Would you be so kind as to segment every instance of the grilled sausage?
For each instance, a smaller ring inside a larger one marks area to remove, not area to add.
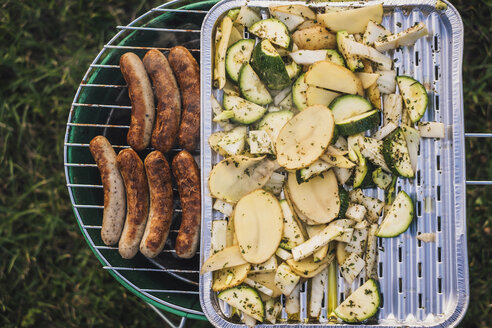
[[[125,218],[126,204],[125,190],[123,180],[117,166],[117,156],[108,140],[103,136],[96,136],[90,142],[89,148],[93,156],[100,171],[104,194],[104,202],[103,219],[101,233],[101,238],[106,245],[113,245],[117,243],[121,235]]]
[[[129,96],[132,104],[130,128],[127,135],[127,142],[135,150],[140,151],[144,149],[149,145],[155,116],[155,112],[154,97],[150,81],[143,64],[139,57],[133,53],[129,52],[122,55],[120,59],[120,69],[128,87]]]
[[[170,151],[174,145],[178,133],[181,113],[181,101],[179,89],[174,75],[165,56],[159,50],[151,49],[146,54],[143,60],[144,65],[147,72],[151,78],[154,87],[154,91],[158,102],[155,124],[152,132],[151,143],[154,148],[164,153]]]
[[[126,190],[127,204],[127,211],[125,223],[119,243],[119,252],[122,257],[126,259],[133,258],[139,249],[139,245],[143,235],[148,216],[149,208],[149,193],[147,181],[143,163],[137,153],[131,149],[124,149],[117,155],[117,163],[123,179]]]
[[[196,251],[198,244],[200,230],[201,216],[201,205],[200,176],[199,169],[192,155],[184,149],[174,157],[172,164],[173,173],[177,182],[182,210],[182,219],[178,235],[176,241],[176,253],[179,258],[189,258],[193,257]]]
[[[163,154],[159,151],[152,151],[146,158],[144,162],[150,194],[150,208],[149,215],[144,234],[140,246],[140,252],[147,257],[152,258],[158,255],[162,250],[166,242],[172,221],[173,215],[173,195],[171,175],[171,170],[167,161]]]
[[[189,151],[194,151],[198,146],[200,127],[200,76],[198,63],[187,49],[181,46],[171,48],[168,58],[170,65],[176,76],[181,92],[181,97],[183,106],[183,110],[180,127],[178,135],[178,142],[181,147]]]

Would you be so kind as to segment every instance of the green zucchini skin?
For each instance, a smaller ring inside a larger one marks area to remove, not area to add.
[[[345,121],[337,123],[338,132],[342,135],[347,136],[353,135],[364,131],[372,129],[378,126],[380,122],[380,114],[378,110],[374,110],[363,114],[358,116],[368,115],[364,117],[356,120],[357,116]]]
[[[339,218],[344,218],[349,204],[349,195],[347,191],[346,191],[344,187],[339,185],[339,195],[340,203]]]
[[[406,142],[401,128],[398,128],[390,134],[383,142],[383,156],[386,163],[391,172],[397,176],[409,178],[414,178],[414,173],[411,167],[410,159],[408,153],[408,148],[406,155],[402,153],[395,148],[401,146],[406,148]]]
[[[263,40],[255,46],[252,56],[251,65],[260,78],[270,90],[281,90],[290,85],[291,80],[285,67],[285,64],[281,57],[268,40]]]

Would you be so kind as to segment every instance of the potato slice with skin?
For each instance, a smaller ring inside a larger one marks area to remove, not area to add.
[[[315,177],[304,183],[298,184],[295,173],[289,173],[287,182],[290,199],[303,214],[315,223],[320,224],[327,223],[335,219],[338,215],[340,207],[340,203],[337,180],[332,169],[327,172]]]
[[[360,79],[352,72],[346,68],[327,60],[324,61],[320,61],[312,65],[305,75],[305,81],[308,85],[312,85],[330,90],[351,94],[356,94],[362,96],[365,94]]]
[[[215,291],[222,291],[229,288],[235,287],[244,282],[250,270],[250,264],[246,263],[241,265],[223,269],[218,271],[219,272],[214,273],[214,276],[212,288]]]
[[[232,247],[227,247],[220,251],[212,255],[206,260],[202,266],[201,271],[202,274],[208,272],[214,271],[225,268],[246,264],[247,262],[242,256],[239,246],[230,246]]]
[[[304,18],[314,20],[316,19],[316,14],[308,7],[304,5],[297,5],[293,4],[295,5],[289,5],[271,6],[270,9],[272,11],[278,11],[292,14],[304,17]]]
[[[241,155],[236,155],[221,161],[211,171],[209,177],[209,189],[212,197],[218,198],[230,203],[236,203],[240,198],[254,190],[263,187],[268,181],[273,173],[275,164],[271,161],[263,157],[252,158]]]
[[[307,108],[295,116],[283,126],[276,140],[276,148],[277,160],[279,164],[288,170],[293,170],[305,167],[316,161],[328,147],[333,137],[334,129],[334,121],[332,111],[325,106],[321,105],[315,105]]]
[[[351,34],[358,33],[364,33],[370,20],[380,24],[382,22],[383,10],[382,4],[377,4],[360,8],[347,10],[338,12],[331,12],[317,15],[317,20],[329,29],[336,32],[344,30]]]
[[[277,199],[273,194],[261,189],[257,189],[240,199],[235,208],[234,215],[234,219],[235,229],[241,253],[244,259],[253,264],[259,264],[265,262],[273,256],[279,246],[282,237],[283,227],[283,217],[281,208]]]
[[[298,261],[293,260],[295,259],[290,259],[286,261],[286,262],[294,273],[304,278],[311,278],[315,276],[325,268],[326,268],[329,263],[334,259],[334,254],[328,254],[323,260],[318,262],[314,262],[313,257],[311,256],[305,259]]]
[[[311,50],[332,49],[336,48],[336,35],[330,32],[324,27],[320,25],[313,25],[298,30],[292,34],[292,39],[299,49]]]
[[[254,281],[268,288],[273,291],[272,297],[277,297],[281,295],[282,291],[276,287],[275,280],[275,278],[276,272],[269,272],[267,273],[251,274],[247,277]]]

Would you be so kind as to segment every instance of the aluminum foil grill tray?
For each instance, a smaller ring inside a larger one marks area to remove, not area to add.
[[[446,137],[442,139],[422,139],[418,159],[418,168],[415,179],[398,179],[397,190],[405,190],[412,198],[416,207],[416,216],[408,231],[398,237],[378,240],[378,276],[383,297],[383,303],[377,315],[376,325],[382,327],[408,326],[445,327],[456,326],[465,314],[469,299],[468,270],[466,240],[464,130],[462,84],[463,24],[458,12],[450,3],[445,10],[436,9],[436,0],[383,0],[384,12],[383,24],[393,32],[400,32],[419,22],[424,22],[429,30],[429,36],[420,40],[413,46],[390,51],[397,74],[412,76],[423,83],[428,91],[429,105],[422,121],[442,121],[446,127]],[[212,119],[210,97],[213,93],[220,101],[223,94],[213,88],[213,64],[214,28],[228,10],[245,5],[260,9],[264,17],[268,16],[268,6],[294,3],[288,1],[226,0],[220,2],[209,11],[202,26],[201,51],[201,104],[202,108],[201,155],[202,181],[206,182],[212,167],[222,159],[207,144],[208,136],[219,129]],[[219,327],[240,327],[240,322],[230,316],[230,309],[218,300],[216,293],[212,291],[212,273],[200,275],[200,297],[202,308],[211,323]],[[202,183],[202,213],[201,264],[210,254],[211,224],[214,219],[223,219],[223,214],[213,210],[207,183]],[[282,310],[282,320],[275,327],[303,326],[310,327],[336,327],[328,322],[325,306],[319,320],[314,321],[307,316],[308,292],[307,284],[301,288],[301,309],[299,321],[288,321],[286,313]],[[368,2],[315,2],[307,4],[313,8],[349,6],[359,7],[374,4],[374,0]],[[365,281],[356,279],[352,285],[347,285],[341,277],[338,281],[338,297],[340,302],[349,291],[354,290]],[[436,233],[436,241],[432,243],[420,242],[416,237],[419,233]],[[375,188],[364,190],[365,194],[384,200],[384,191]],[[343,324],[344,327],[359,327],[355,325]],[[265,323],[258,327],[273,326]]]

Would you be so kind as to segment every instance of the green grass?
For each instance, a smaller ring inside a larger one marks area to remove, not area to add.
[[[87,246],[75,222],[67,192],[63,170],[63,139],[68,112],[75,91],[87,67],[99,50],[115,32],[114,26],[127,23],[147,10],[158,5],[158,1],[93,1],[58,0],[10,1],[2,0],[0,6],[0,253],[0,327],[58,327],[115,326],[122,327],[163,326],[160,319],[138,298],[123,288],[105,271]],[[492,8],[490,0],[472,1],[453,1],[463,16],[466,34],[463,77],[465,118],[466,130],[476,132],[492,131],[492,67],[491,26]],[[491,231],[492,191],[490,187],[469,187],[467,193],[467,206],[471,296],[470,306],[462,327],[489,327],[492,314],[492,284]],[[492,179],[491,142],[483,139],[469,139],[467,143],[467,173],[470,180]]]

